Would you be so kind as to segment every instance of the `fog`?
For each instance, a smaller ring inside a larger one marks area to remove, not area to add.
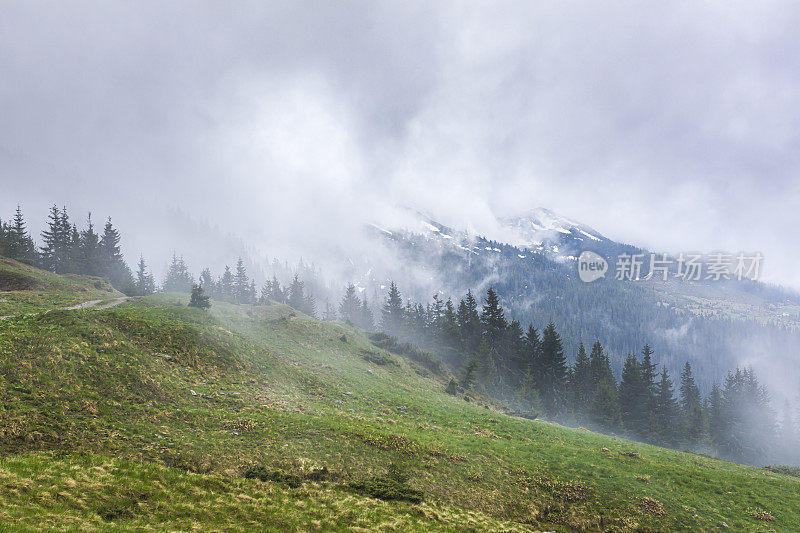
[[[385,220],[397,204],[424,210],[449,224],[490,233],[497,217],[542,205],[590,225],[612,238],[660,250],[761,250],[765,255],[765,278],[800,287],[795,261],[800,257],[793,235],[799,221],[798,119],[798,6],[788,2],[758,3],[588,4],[472,3],[236,3],[4,2],[0,19],[0,186],[0,212],[7,214],[20,202],[37,232],[50,204],[66,205],[79,221],[92,209],[96,219],[111,215],[123,231],[129,262],[142,253],[158,266],[185,236],[173,224],[177,212],[264,254],[322,259],[330,251],[352,243],[354,230],[367,220]],[[207,247],[211,261],[222,254]]]

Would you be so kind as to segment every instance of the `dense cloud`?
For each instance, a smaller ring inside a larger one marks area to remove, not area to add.
[[[495,216],[542,205],[586,223],[613,238],[667,251],[760,250],[766,255],[765,273],[771,281],[800,285],[795,234],[800,218],[800,138],[799,8],[793,3],[528,3],[337,3],[317,2],[187,3],[5,2],[0,17],[0,213],[8,214],[19,201],[31,219],[43,219],[49,203],[65,203],[80,220],[90,208],[97,218],[111,214],[127,235],[127,255],[145,254],[159,260],[178,244],[157,227],[173,219],[175,208],[270,254],[313,257],[336,247],[365,220],[382,220],[389,205],[412,205],[451,223],[491,232]]]

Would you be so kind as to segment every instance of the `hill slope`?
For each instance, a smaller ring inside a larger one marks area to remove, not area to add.
[[[375,347],[362,333],[343,324],[318,322],[282,305],[236,306],[215,302],[211,314],[187,307],[184,295],[160,295],[104,310],[61,310],[0,321],[0,522],[45,528],[130,529],[146,525],[157,528],[322,529],[533,530],[543,529],[634,530],[712,530],[726,524],[733,530],[800,530],[799,479],[752,468],[501,414],[477,398],[454,397],[444,393],[447,377],[408,359]],[[405,498],[412,501],[384,501],[373,496]],[[268,481],[242,478],[247,471]]]

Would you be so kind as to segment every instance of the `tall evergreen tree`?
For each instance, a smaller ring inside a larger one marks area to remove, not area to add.
[[[237,303],[249,303],[249,291],[250,283],[244,263],[243,259],[241,257],[237,259],[236,271],[233,277],[232,292],[233,290],[233,300]]]
[[[216,297],[216,288],[212,274],[209,268],[206,268],[201,271],[199,278],[199,285],[203,288],[205,292],[212,296]]]
[[[503,346],[504,358],[501,370],[505,382],[514,389],[520,386],[522,378],[525,374],[527,360],[525,346],[525,336],[521,324],[514,318],[508,325],[505,334],[506,339]]]
[[[622,425],[616,382],[613,378],[604,377],[596,384],[589,409],[587,422],[592,428],[607,432],[613,432],[618,430]]]
[[[542,403],[546,414],[551,417],[556,417],[564,413],[566,406],[566,389],[567,367],[566,360],[564,355],[561,337],[557,332],[554,325],[551,321],[543,331],[541,353],[541,382],[538,388],[542,398]]]
[[[487,343],[489,349],[495,353],[500,353],[503,347],[505,332],[508,325],[502,308],[499,302],[499,297],[492,287],[488,287],[486,297],[480,318],[483,328],[483,336]]]
[[[34,264],[37,259],[36,249],[32,239],[28,232],[20,206],[17,206],[12,222],[7,227],[4,233],[5,241],[5,254],[13,259],[29,264]]]
[[[534,380],[534,383],[538,391],[538,386],[541,382],[542,378],[541,373],[542,366],[541,355],[541,342],[537,330],[530,324],[524,338],[525,345],[525,368],[524,373],[531,376]]]
[[[147,272],[147,266],[144,259],[141,255],[137,266],[137,270],[135,284],[137,294],[143,296],[153,294],[155,291],[155,282],[152,274]]]
[[[186,293],[190,292],[193,284],[193,279],[182,257],[173,254],[171,261],[168,267],[162,287],[164,292],[182,292]]]
[[[690,363],[686,361],[681,377],[680,394],[680,405],[682,417],[682,435],[685,441],[691,446],[695,446],[701,441],[704,431],[705,424],[700,391],[694,380]]]
[[[193,284],[192,286],[189,306],[198,308],[206,310],[212,306],[209,300],[209,296],[204,293],[203,287],[197,284]]]
[[[642,376],[642,368],[635,356],[628,354],[623,368],[619,390],[619,398],[621,419],[624,429],[640,437],[648,427],[648,409],[646,403],[649,399],[649,392]]]
[[[79,267],[78,272],[82,274],[97,276],[101,276],[105,274],[105,270],[101,256],[100,245],[100,236],[95,232],[90,212],[87,218],[87,228],[80,233],[80,245],[78,257],[78,261]]]
[[[223,273],[216,284],[218,298],[224,301],[231,302],[235,302],[234,291],[234,276],[229,266],[225,265]]]
[[[403,334],[404,322],[404,312],[402,298],[399,290],[396,284],[392,281],[384,304],[381,310],[381,326],[384,331],[391,335],[398,336]]]
[[[658,383],[656,384],[655,425],[656,431],[650,436],[653,440],[661,445],[668,446],[673,446],[677,443],[679,431],[678,430],[679,414],[678,405],[674,396],[673,383],[669,377],[667,369],[663,367]]]
[[[40,259],[42,268],[54,272],[62,272],[65,263],[63,254],[64,246],[64,237],[61,225],[62,218],[61,213],[57,206],[53,205],[50,209],[47,221],[47,228],[40,233],[44,244],[41,248],[41,252]]]
[[[345,291],[345,294],[339,306],[339,314],[342,320],[353,325],[357,325],[360,321],[361,309],[361,302],[357,294],[357,289],[353,283],[349,283]]]
[[[596,386],[592,374],[592,370],[590,361],[586,353],[583,343],[581,341],[573,368],[569,386],[571,406],[578,420],[584,420],[589,411],[590,406],[594,395],[594,391]]]
[[[120,245],[121,237],[118,231],[114,228],[110,216],[106,222],[102,236],[101,236],[98,248],[100,258],[102,275],[108,279],[115,288],[124,291],[128,291],[133,285],[132,273],[126,264],[122,255]],[[189,282],[187,290],[191,287],[191,276],[189,276]]]
[[[468,291],[466,297],[459,303],[456,314],[464,350],[468,353],[472,354],[476,353],[480,344],[482,335],[482,329],[477,302],[471,292],[472,291]]]
[[[304,289],[304,282],[300,280],[298,274],[295,274],[289,287],[289,291],[288,302],[290,306],[302,312],[305,312],[306,299]]]
[[[372,311],[369,305],[365,290],[365,294],[361,304],[359,324],[360,328],[368,332],[372,332],[374,329],[374,319]]]

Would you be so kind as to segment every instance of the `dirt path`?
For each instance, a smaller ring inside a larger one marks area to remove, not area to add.
[[[103,310],[115,307],[131,299],[128,297],[121,297],[105,304],[100,305],[103,300],[93,300],[81,303],[74,306],[64,308],[60,308],[60,310],[83,310],[88,309]],[[3,320],[20,316],[32,316],[40,314],[46,314],[56,309],[51,309],[49,310],[37,313],[32,313],[13,315],[9,315],[0,317],[0,320]]]

